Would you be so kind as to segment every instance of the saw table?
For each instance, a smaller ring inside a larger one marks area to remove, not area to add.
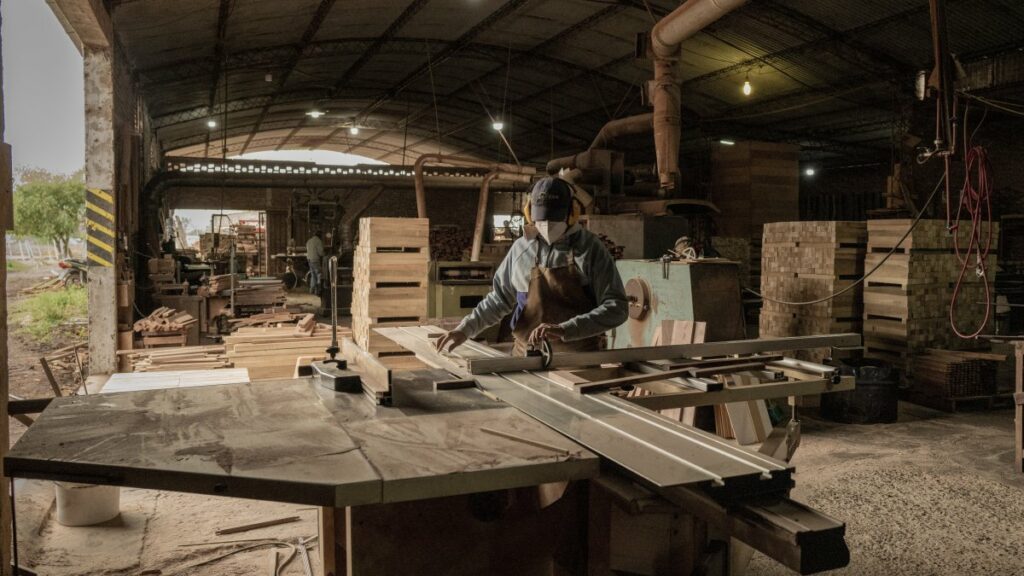
[[[544,371],[476,343],[465,344],[454,356],[433,351],[434,327],[379,330],[435,368],[386,374],[388,407],[379,405],[381,383],[368,394],[337,393],[304,379],[55,398],[3,461],[7,476],[126,486],[308,504],[322,507],[322,537],[337,546],[321,546],[326,574],[551,574],[552,565],[572,574],[609,574],[613,569],[652,574],[685,574],[716,556],[721,574],[739,574],[746,565],[736,554],[754,547],[802,574],[836,568],[848,563],[843,524],[789,499],[793,468],[773,452],[759,453],[664,417],[604,387],[586,393]],[[852,381],[820,372],[821,367],[779,364],[776,355],[739,363],[744,369],[799,376],[740,391],[694,389],[675,376],[681,356],[749,354],[790,349],[809,342],[713,343],[708,349],[667,347],[668,366],[649,361],[647,370],[666,370],[665,379],[643,378],[655,388],[669,386],[658,407],[728,401],[722,394],[739,393],[743,400],[850,389]],[[587,366],[594,358],[566,354],[551,359],[560,366]],[[631,363],[653,360],[638,349],[612,351]],[[851,345],[850,335],[815,340],[813,344]],[[730,543],[725,556],[708,548],[708,538]],[[649,550],[634,550],[639,538]],[[701,380],[712,374],[702,364]]]

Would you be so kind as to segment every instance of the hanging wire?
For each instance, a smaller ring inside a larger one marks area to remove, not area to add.
[[[437,135],[438,154],[442,154],[442,138],[440,128],[439,109],[435,84],[432,59],[429,42],[429,38],[424,40],[426,50],[429,76],[434,110],[436,135]]]

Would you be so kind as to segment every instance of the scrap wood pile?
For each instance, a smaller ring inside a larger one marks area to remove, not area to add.
[[[198,321],[188,313],[164,306],[161,306],[147,316],[135,322],[133,327],[135,332],[146,334],[149,333],[169,333],[184,332],[191,325]]]
[[[909,399],[914,402],[947,410],[955,410],[955,402],[976,399],[989,400],[997,393],[997,380],[996,376],[1000,363],[1005,362],[1007,357],[1003,354],[969,351],[957,351],[929,348],[924,353],[915,355],[913,359],[913,377],[911,382]]]
[[[53,276],[45,279],[31,286],[24,288],[19,291],[19,295],[32,295],[40,293],[58,290],[62,288],[64,284],[59,276]]]
[[[429,239],[431,259],[435,261],[463,261],[463,252],[472,244],[472,234],[461,230],[458,226],[450,225],[430,226]]]
[[[133,326],[134,331],[141,334],[143,347],[148,348],[163,346],[184,346],[187,341],[187,331],[190,326],[199,321],[190,314],[167,306],[161,306],[145,317],[135,322]]]
[[[327,357],[325,352],[331,343],[331,329],[329,325],[317,323],[314,315],[309,314],[302,317],[296,324],[273,327],[243,326],[230,335],[223,337],[227,358],[235,368],[248,368],[251,379],[291,378],[297,365],[308,365],[310,361]],[[343,337],[351,336],[351,330],[339,326],[338,333],[339,342]]]
[[[231,362],[227,359],[224,345],[212,345],[208,346],[190,346],[171,348],[126,350],[118,352],[121,362],[121,372],[148,372],[215,369],[232,367]]]

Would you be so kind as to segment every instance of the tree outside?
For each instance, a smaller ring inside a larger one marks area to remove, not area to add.
[[[85,205],[85,191],[84,170],[80,170],[70,175],[53,173],[39,169],[26,169],[19,172],[19,182],[14,193],[15,223],[15,233],[22,236],[30,236],[54,242],[62,255],[67,258],[70,254],[69,242],[72,237],[81,234]]]

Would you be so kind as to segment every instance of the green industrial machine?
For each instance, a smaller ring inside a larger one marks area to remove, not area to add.
[[[428,304],[431,318],[453,318],[466,316],[491,290],[495,264],[486,262],[434,261],[431,265],[430,278],[431,282]]]
[[[745,339],[745,327],[738,274],[739,263],[723,259],[701,259],[697,260],[620,260],[616,264],[624,283],[629,304],[629,317],[626,323],[612,332],[609,341],[609,348],[623,348],[649,346],[656,328],[661,325],[662,320],[685,320],[705,322],[705,342]]]

